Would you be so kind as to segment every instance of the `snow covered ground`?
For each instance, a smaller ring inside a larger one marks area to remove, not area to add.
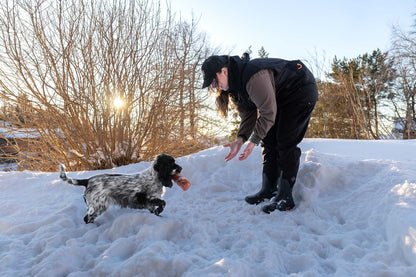
[[[86,208],[82,198],[83,188],[68,185],[58,179],[58,173],[26,172],[0,172],[0,276],[255,276],[416,276],[416,141],[366,141],[307,139],[301,143],[302,153],[300,170],[294,192],[296,209],[283,213],[263,214],[260,206],[250,206],[243,201],[245,196],[258,190],[261,180],[261,150],[258,146],[247,160],[223,162],[228,150],[220,146],[177,159],[184,168],[182,172],[193,184],[186,193],[176,186],[166,190],[165,198],[167,205],[160,218],[143,210],[112,208],[99,217],[94,224],[84,224],[83,219]],[[101,172],[134,173],[148,167],[150,163],[140,163]],[[89,177],[99,172],[68,172],[70,177]]]

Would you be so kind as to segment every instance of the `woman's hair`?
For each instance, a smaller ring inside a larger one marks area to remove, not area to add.
[[[228,115],[229,102],[229,93],[220,89],[216,80],[215,78],[209,89],[209,93],[210,95],[215,94],[215,101],[217,109],[217,111],[220,115],[222,118],[226,119]],[[230,58],[228,55],[227,59],[227,63],[223,66],[229,68],[230,62]],[[216,73],[220,73],[222,71],[220,71]]]
[[[215,93],[215,98],[216,96],[215,102],[217,109],[217,110],[221,117],[222,117],[225,119],[226,119],[228,115],[229,101],[229,95],[227,92],[220,90],[222,89],[217,88],[216,90],[214,89],[210,90],[211,95],[212,94]]]
[[[255,105],[251,102],[247,94],[248,93],[239,93],[236,91],[222,91],[218,86],[215,79],[213,83],[209,88],[209,95],[215,94],[216,99],[215,100],[217,110],[221,117],[226,119],[228,115],[229,105],[233,105],[234,107],[238,107],[242,106],[251,109],[256,109]],[[250,59],[249,53],[244,53],[241,57],[242,63],[247,63]],[[231,60],[229,55],[227,58],[227,63],[224,67],[230,68]],[[233,73],[229,71],[229,86],[230,84],[230,74]],[[230,97],[232,101],[230,102]]]

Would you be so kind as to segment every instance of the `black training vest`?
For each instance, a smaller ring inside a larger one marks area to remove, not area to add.
[[[246,90],[246,86],[251,77],[258,72],[265,69],[273,71],[276,91],[277,104],[280,106],[287,103],[294,102],[316,102],[318,98],[318,92],[315,79],[307,67],[299,60],[290,61],[276,58],[263,58],[250,60],[248,59],[243,60],[237,56],[230,57],[229,66],[230,70],[229,75],[229,84],[231,97],[234,103],[238,106],[242,105],[246,108],[251,109],[255,108],[254,104],[250,99]]]

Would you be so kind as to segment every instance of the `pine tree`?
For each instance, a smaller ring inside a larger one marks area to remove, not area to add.
[[[266,53],[266,51],[263,46],[262,46],[258,52],[258,56],[261,58],[268,58],[269,54],[267,51]]]

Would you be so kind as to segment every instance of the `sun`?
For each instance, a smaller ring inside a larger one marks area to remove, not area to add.
[[[124,106],[124,102],[123,99],[119,98],[121,97],[116,97],[113,102],[114,107],[117,109],[119,109],[123,107]]]

